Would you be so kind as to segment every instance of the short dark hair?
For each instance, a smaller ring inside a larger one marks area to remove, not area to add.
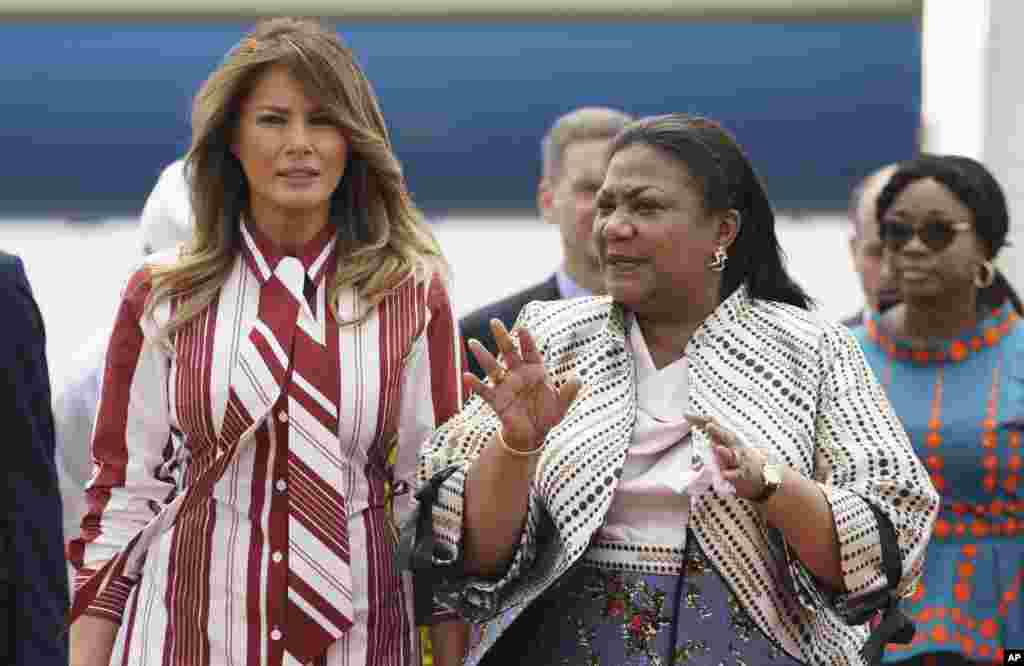
[[[709,212],[721,212],[733,209],[739,212],[740,226],[738,235],[727,251],[728,260],[723,275],[721,294],[723,301],[742,284],[746,284],[750,297],[787,303],[806,309],[813,303],[805,292],[786,271],[784,254],[778,242],[775,230],[775,216],[765,190],[751,163],[732,135],[713,120],[678,113],[640,119],[626,126],[614,139],[609,151],[610,156],[633,144],[645,144],[680,161],[702,189],[704,208]]]
[[[933,179],[945,187],[971,212],[974,231],[985,247],[986,259],[993,259],[1006,244],[1009,227],[1009,213],[1004,192],[995,178],[981,163],[969,157],[954,155],[923,154],[915,158],[901,163],[877,197],[876,216],[880,222],[899,194],[914,182],[924,179]],[[1001,306],[1006,300],[1010,300],[1017,311],[1021,312],[1021,301],[1000,271],[996,270],[995,280],[990,287],[980,290],[978,298],[980,304],[995,307]]]

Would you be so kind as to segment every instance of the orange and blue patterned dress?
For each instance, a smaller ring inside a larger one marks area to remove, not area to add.
[[[1024,604],[1021,599],[1024,564],[1024,455],[1020,445],[1024,424],[1024,328],[1009,303],[989,313],[973,330],[957,339],[938,340],[926,347],[911,347],[908,342],[892,337],[880,326],[878,313],[866,313],[863,325],[853,331],[927,469],[943,501],[926,557],[923,581],[904,607],[919,628],[913,642],[908,646],[890,644],[884,661],[894,664],[922,654],[959,653],[973,662],[1002,664],[1004,648],[1024,648]]]

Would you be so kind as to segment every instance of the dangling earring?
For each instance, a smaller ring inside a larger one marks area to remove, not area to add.
[[[709,262],[708,267],[711,271],[717,272],[721,272],[725,269],[728,257],[724,246],[718,246],[714,253],[713,259]]]
[[[974,283],[977,288],[982,289],[990,287],[994,282],[996,274],[996,269],[991,261],[984,261],[979,266],[978,272],[974,278]]]

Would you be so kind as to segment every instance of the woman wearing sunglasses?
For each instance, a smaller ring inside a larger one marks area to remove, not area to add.
[[[911,645],[889,644],[885,661],[907,665],[1001,663],[1004,648],[1024,646],[1024,610],[1020,598],[1024,569],[1024,485],[1020,431],[1024,425],[1024,328],[1019,321],[1020,301],[992,262],[1006,240],[1009,220],[1005,198],[997,182],[982,165],[966,157],[926,155],[901,164],[877,199],[880,238],[902,302],[882,314],[872,313],[855,333],[943,500],[928,552],[922,582],[904,608],[917,623],[918,632]]]

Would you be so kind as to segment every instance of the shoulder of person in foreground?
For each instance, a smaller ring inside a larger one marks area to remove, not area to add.
[[[752,309],[763,325],[763,329],[768,336],[813,346],[821,353],[827,352],[840,342],[852,339],[851,333],[856,330],[843,322],[834,321],[825,317],[814,308],[803,308],[787,303],[763,299],[751,299]]]

